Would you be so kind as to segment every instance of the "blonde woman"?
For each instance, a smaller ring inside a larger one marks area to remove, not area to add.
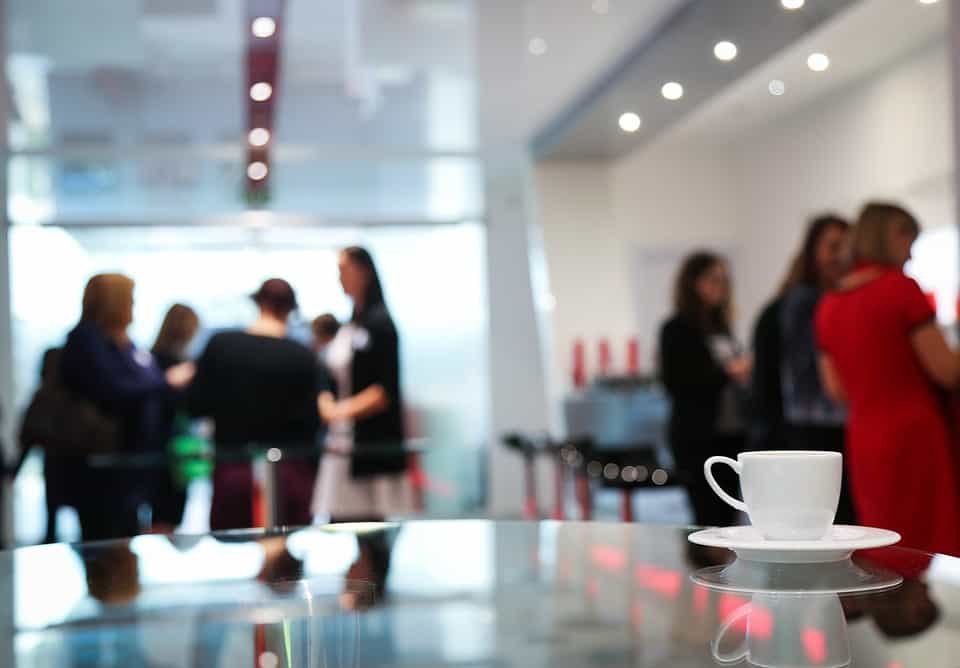
[[[122,274],[99,274],[90,279],[84,291],[81,319],[67,338],[60,361],[60,374],[65,387],[76,395],[93,403],[105,417],[114,419],[119,425],[118,448],[122,451],[143,451],[158,450],[164,446],[157,423],[163,398],[174,389],[185,386],[193,376],[191,364],[174,366],[165,373],[160,370],[150,354],[134,347],[126,332],[132,321],[134,281]],[[90,467],[84,458],[78,456],[75,463],[74,494],[84,541],[132,536],[138,532],[137,509],[149,496],[150,475],[133,471]]]
[[[857,518],[864,525],[892,529],[902,534],[904,546],[932,552],[960,555],[960,497],[947,420],[941,402],[941,391],[955,388],[960,378],[960,364],[939,330],[933,309],[916,282],[902,272],[920,228],[913,215],[897,205],[871,202],[862,210],[852,235],[855,269],[841,281],[838,290],[821,300],[816,321],[822,379],[830,396],[850,409],[847,427],[847,466]]]

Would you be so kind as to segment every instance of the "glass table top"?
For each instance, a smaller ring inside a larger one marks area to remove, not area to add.
[[[11,631],[0,643],[0,666],[252,666],[260,668],[295,666],[579,666],[694,667],[738,664],[789,668],[846,665],[882,668],[954,668],[960,664],[960,560],[892,548],[855,554],[853,561],[799,565],[732,562],[732,553],[688,544],[691,528],[636,524],[464,521],[322,526],[281,533],[237,532],[198,537],[139,536],[126,541],[30,547],[0,554],[0,616]]]

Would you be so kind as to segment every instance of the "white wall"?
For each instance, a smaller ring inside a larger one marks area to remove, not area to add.
[[[913,208],[926,226],[953,223],[953,183],[952,100],[947,46],[941,43],[920,51],[889,70],[839,94],[816,102],[815,106],[740,143],[738,166],[743,195],[740,204],[744,244],[741,303],[745,314],[752,314],[762,305],[799,242],[807,218],[828,208],[852,216],[867,198],[896,199]]]
[[[556,301],[553,317],[553,358],[555,383],[551,393],[555,400],[570,388],[573,342],[581,337],[587,344],[589,370],[596,368],[598,342],[604,337],[611,342],[615,371],[626,368],[626,340],[640,337],[642,370],[649,370],[653,364],[656,330],[669,309],[669,288],[679,260],[691,247],[707,245],[735,253],[736,235],[734,211],[736,188],[722,153],[659,144],[619,164],[568,161],[546,162],[537,167],[537,191],[553,294]]]
[[[892,67],[750,135],[698,145],[667,135],[617,163],[542,163],[537,170],[537,190],[556,309],[553,328],[555,377],[562,381],[551,391],[555,397],[568,387],[572,340],[577,336],[623,338],[634,333],[641,335],[643,358],[649,362],[658,324],[668,308],[672,278],[682,255],[699,247],[713,247],[731,256],[736,288],[738,332],[747,337],[759,308],[770,298],[798,244],[808,218],[819,212],[832,209],[851,217],[865,200],[876,197],[898,200],[913,208],[926,226],[954,223],[952,104],[947,46],[941,42],[914,53]],[[619,343],[614,347],[615,357],[623,355]]]

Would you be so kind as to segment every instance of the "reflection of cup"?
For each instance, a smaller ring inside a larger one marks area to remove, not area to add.
[[[740,453],[737,460],[719,456],[710,457],[704,464],[704,473],[710,486],[726,503],[748,514],[752,524],[769,540],[816,540],[822,538],[833,524],[838,504],[842,477],[842,457],[839,453],[819,451],[772,451]],[[744,502],[736,499],[723,490],[714,478],[711,469],[716,463],[723,463],[734,469],[739,476]]]
[[[713,659],[719,664],[728,665],[746,661],[763,668],[780,668],[787,666],[794,668],[841,668],[850,664],[851,658],[846,623],[839,596],[835,594],[791,595],[755,593],[751,602],[739,607],[725,619],[712,644]],[[746,625],[745,639],[735,651],[724,651],[731,629],[745,621]]]

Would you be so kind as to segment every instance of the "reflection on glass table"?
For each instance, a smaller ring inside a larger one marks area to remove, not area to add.
[[[74,665],[149,666],[259,666],[266,650],[268,666],[551,666],[705,667],[736,660],[748,665],[955,668],[960,644],[960,560],[894,548],[859,553],[845,566],[825,564],[780,566],[736,566],[729,552],[687,544],[691,528],[604,523],[439,521],[392,524],[330,525],[279,533],[243,532],[190,538],[151,536],[94,545],[32,547],[0,554],[0,589],[12,598],[0,604],[0,613],[15,630],[13,650],[0,664],[35,667]],[[726,587],[701,584],[703,569],[726,573]],[[867,572],[871,591],[860,586]]]

